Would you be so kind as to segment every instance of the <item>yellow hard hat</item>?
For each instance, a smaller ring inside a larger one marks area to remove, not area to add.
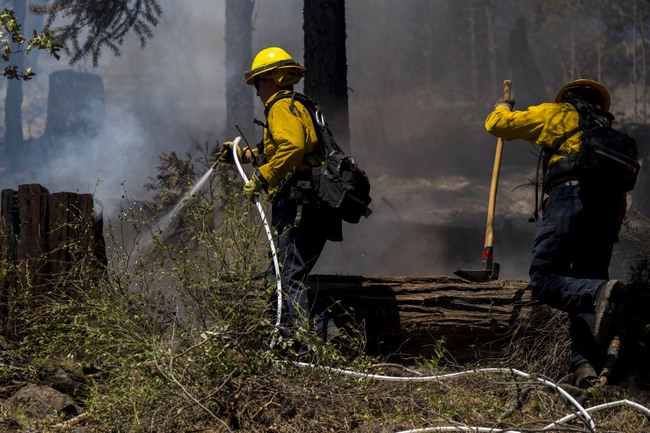
[[[555,98],[555,102],[558,103],[571,99],[571,97],[579,96],[586,97],[587,99],[598,103],[604,111],[609,111],[611,101],[610,96],[606,88],[601,84],[593,80],[587,79],[577,79],[566,84],[557,94]]]
[[[251,70],[244,73],[246,83],[250,85],[254,84],[256,78],[263,74],[270,74],[276,83],[282,87],[297,84],[307,71],[307,69],[296,62],[292,58],[285,50],[277,47],[270,47],[264,49],[257,54],[253,61]]]

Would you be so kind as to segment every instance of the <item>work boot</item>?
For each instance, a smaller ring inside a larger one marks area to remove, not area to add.
[[[583,389],[587,389],[593,387],[599,383],[598,376],[595,370],[589,362],[586,362],[579,365],[573,373],[572,384],[577,387]]]
[[[623,299],[626,286],[624,282],[620,280],[611,280],[603,284],[603,285],[597,292],[595,304],[595,323],[593,335],[597,343],[602,344],[609,344],[615,335],[619,324],[620,317],[618,317]]]

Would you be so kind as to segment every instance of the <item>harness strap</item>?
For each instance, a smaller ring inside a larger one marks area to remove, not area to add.
[[[568,153],[559,151],[559,149],[567,140],[578,132],[583,129],[583,125],[579,124],[577,127],[571,130],[566,133],[556,141],[551,149],[541,149],[539,154],[536,174],[535,187],[535,205],[533,215],[529,220],[529,222],[536,222],[539,218],[539,210],[540,202],[539,198],[540,194],[540,188],[543,190],[547,190],[552,185],[544,185],[546,180],[542,175],[542,182],[540,182],[540,172],[546,173],[548,170],[548,163],[552,157],[557,154],[562,154],[568,157]]]
[[[307,96],[296,92],[278,94],[268,105],[265,109],[265,117],[267,116],[272,106],[280,99],[289,98],[291,99],[289,107],[291,112],[294,116],[297,116],[297,112],[294,103],[296,99],[303,103],[310,113],[310,116],[317,135],[318,143],[312,151],[304,154],[302,162],[306,164],[309,167],[316,167],[309,163],[308,159],[313,156],[323,153],[323,140],[319,125],[317,122],[317,117],[320,112],[317,103]],[[271,140],[274,140],[272,135],[268,126],[268,122],[262,122],[256,119],[253,122],[263,127]],[[311,103],[314,107],[315,114],[312,115]]]
[[[614,117],[611,113],[595,109],[591,104],[580,100],[566,101],[573,105],[578,113],[579,117],[578,126],[572,130],[567,132],[555,142],[551,149],[542,149],[539,155],[535,185],[535,208],[532,216],[528,221],[533,222],[538,221],[539,201],[539,192],[540,186],[545,192],[549,192],[556,182],[562,180],[568,180],[572,177],[568,175],[554,179],[554,183],[549,179],[544,179],[549,167],[548,163],[553,156],[557,154],[570,158],[571,154],[558,150],[567,140],[578,132],[590,129],[590,126],[594,124],[601,125],[610,124]],[[542,170],[544,174],[541,184],[539,177]],[[562,163],[562,160],[554,163],[555,164]],[[544,163],[541,162],[544,158]]]
[[[301,221],[303,214],[303,205],[309,205],[309,192],[311,189],[311,182],[304,180],[298,180],[295,185],[290,188],[289,198],[296,201],[297,210],[296,211],[296,216],[294,222],[295,225],[299,225]]]

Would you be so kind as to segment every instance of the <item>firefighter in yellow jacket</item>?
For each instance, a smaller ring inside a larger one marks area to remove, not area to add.
[[[543,303],[568,313],[570,322],[571,346],[571,363],[574,385],[588,387],[595,384],[605,359],[606,349],[617,330],[615,307],[624,294],[625,285],[620,280],[609,280],[608,269],[613,249],[625,210],[625,193],[607,188],[606,183],[592,184],[580,180],[570,162],[572,156],[580,152],[582,133],[578,128],[580,116],[579,110],[588,109],[595,114],[596,121],[608,126],[614,117],[609,113],[610,97],[605,87],[594,80],[580,79],[568,83],[558,92],[554,102],[537,105],[524,110],[513,110],[514,101],[499,99],[484,123],[487,131],[506,140],[523,139],[540,146],[546,155],[545,162],[547,166],[543,189],[548,195],[542,205],[543,219],[534,242],[530,272],[530,281],[533,297]]]
[[[270,47],[259,52],[254,59],[250,71],[245,73],[246,83],[254,86],[261,101],[264,105],[266,121],[263,140],[254,151],[247,149],[242,153],[242,161],[254,163],[256,170],[244,187],[244,193],[251,196],[266,189],[272,202],[272,224],[278,235],[278,257],[281,268],[281,280],[284,293],[282,335],[290,343],[293,350],[299,356],[309,352],[308,346],[299,335],[315,325],[317,333],[324,339],[332,339],[340,333],[322,306],[316,304],[311,307],[308,297],[307,277],[318,259],[327,240],[341,241],[341,219],[320,207],[313,184],[311,168],[321,166],[325,160],[325,149],[318,140],[316,131],[308,110],[304,105],[290,97],[275,100],[281,95],[293,93],[293,85],[299,82],[306,72],[306,68],[297,63],[286,51],[277,47]]]

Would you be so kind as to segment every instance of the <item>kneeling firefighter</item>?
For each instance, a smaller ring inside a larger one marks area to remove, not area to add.
[[[272,224],[278,235],[277,242],[278,258],[281,269],[281,279],[284,295],[281,336],[290,341],[293,350],[299,355],[308,354],[308,347],[298,336],[299,332],[311,329],[311,323],[315,323],[317,333],[324,339],[334,338],[340,333],[323,308],[316,304],[311,307],[308,297],[307,278],[317,261],[327,240],[342,241],[342,221],[338,216],[319,204],[312,177],[312,168],[322,165],[325,160],[325,148],[318,140],[316,131],[309,113],[304,105],[290,97],[277,97],[286,94],[292,95],[294,84],[298,83],[308,70],[299,64],[282,48],[270,47],[259,52],[254,59],[250,71],[245,73],[246,84],[255,86],[257,93],[265,108],[265,118],[263,140],[257,145],[257,149],[246,149],[241,152],[241,161],[250,162],[257,168],[244,187],[244,193],[251,198],[265,189],[272,204]]]
[[[524,110],[513,110],[514,101],[499,99],[484,123],[487,131],[506,140],[522,139],[540,146],[543,150],[545,165],[544,192],[549,195],[542,203],[543,219],[534,241],[530,271],[530,284],[534,299],[551,307],[568,313],[571,341],[571,363],[574,385],[586,388],[598,383],[598,376],[606,360],[606,347],[618,334],[620,304],[625,296],[625,284],[618,280],[610,280],[608,270],[612,253],[626,209],[626,190],[614,187],[614,172],[602,172],[597,179],[584,178],[576,168],[575,159],[584,150],[583,122],[609,127],[614,117],[609,113],[610,96],[603,84],[587,79],[577,79],[560,88],[554,101],[529,107]]]

